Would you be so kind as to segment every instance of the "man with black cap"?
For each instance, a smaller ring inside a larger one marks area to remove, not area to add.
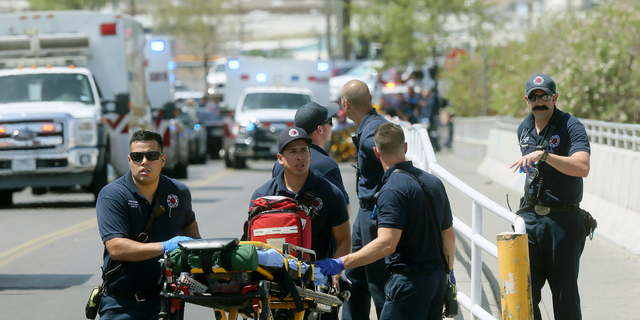
[[[332,133],[332,118],[339,110],[339,105],[335,103],[331,103],[326,106],[323,106],[315,102],[311,102],[302,106],[296,113],[294,119],[294,126],[304,129],[312,140],[310,147],[312,161],[310,165],[310,169],[315,175],[326,179],[340,189],[344,197],[348,212],[350,212],[349,202],[349,197],[344,185],[339,166],[335,160],[330,157],[322,147],[326,143],[331,141]],[[284,168],[277,160],[272,171],[272,177],[276,177]]]
[[[534,320],[542,319],[538,305],[541,300],[541,290],[547,280],[553,296],[553,307],[555,319],[582,319],[579,294],[577,282],[579,269],[579,262],[584,246],[587,233],[580,213],[579,204],[583,195],[583,178],[588,175],[590,168],[590,144],[583,124],[573,116],[556,108],[558,97],[554,80],[546,74],[538,74],[531,77],[526,83],[525,100],[531,112],[519,126],[517,131],[522,157],[510,166],[515,171],[528,172],[524,194],[518,214],[525,220],[528,237],[534,314]]]
[[[306,193],[313,193],[316,197],[313,206],[318,214],[318,218],[312,222],[312,248],[316,253],[318,259],[338,257],[349,253],[351,249],[350,224],[344,197],[337,187],[324,178],[318,176],[310,171],[310,163],[312,159],[310,149],[311,140],[303,129],[298,127],[290,127],[280,133],[278,139],[278,163],[283,166],[283,170],[275,177],[260,187],[253,193],[251,200],[266,196],[283,196],[295,199],[303,204]],[[335,241],[335,248],[332,241],[332,234]]]

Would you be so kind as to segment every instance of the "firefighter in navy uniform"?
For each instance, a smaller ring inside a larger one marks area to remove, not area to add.
[[[349,235],[350,231],[349,218],[343,195],[337,187],[324,178],[318,177],[309,169],[312,160],[309,146],[312,141],[303,129],[296,127],[289,127],[280,133],[278,139],[278,162],[283,165],[284,170],[256,190],[251,197],[251,205],[255,199],[265,196],[285,196],[296,200],[300,203],[304,203],[305,192],[312,192],[316,197],[313,205],[319,217],[312,223],[312,248],[316,253],[318,259],[326,258],[343,255],[350,252],[351,243]],[[332,234],[335,239],[335,247],[332,242]]]
[[[546,74],[538,74],[530,77],[526,84],[525,100],[531,112],[520,125],[517,132],[521,150],[523,156],[510,166],[516,171],[520,169],[524,172],[528,172],[525,193],[518,213],[525,221],[528,236],[534,313],[535,320],[542,319],[538,305],[541,300],[541,289],[548,280],[553,297],[553,306],[555,319],[569,320],[582,318],[579,293],[577,284],[580,258],[584,248],[586,233],[578,205],[583,195],[583,178],[588,175],[590,167],[590,144],[584,127],[580,121],[571,115],[558,110],[555,105],[559,96],[553,79]]]
[[[112,275],[106,285],[106,292],[100,303],[99,311],[101,320],[157,319],[160,311],[160,296],[161,286],[159,282],[161,270],[158,260],[164,252],[176,249],[179,241],[200,238],[199,230],[192,207],[190,191],[184,183],[164,176],[160,174],[166,158],[162,153],[162,137],[157,133],[144,130],[134,132],[129,143],[130,153],[128,157],[130,169],[126,174],[103,188],[98,196],[96,207],[99,232],[105,245],[103,271],[113,271],[115,266],[124,261],[121,270]]]
[[[379,160],[374,153],[374,131],[378,125],[388,122],[385,118],[379,115],[373,107],[372,102],[372,97],[366,84],[358,80],[351,80],[345,84],[341,92],[341,99],[346,115],[358,126],[357,135],[354,141],[356,147],[357,165],[357,192],[360,206],[352,232],[352,251],[356,252],[377,237],[377,230],[376,217],[372,215],[375,203],[374,196],[385,172]],[[385,301],[384,286],[389,277],[383,258],[377,261],[360,267],[346,270],[346,275],[353,282],[350,289],[351,297],[343,306],[343,320],[369,319],[372,298],[379,318]]]
[[[452,282],[456,281],[452,270],[455,253],[455,236],[452,213],[444,186],[438,178],[414,167],[411,161],[406,161],[405,156],[407,148],[402,127],[392,123],[385,123],[377,127],[375,134],[375,154],[380,158],[385,171],[376,203],[376,210],[378,214],[378,237],[356,252],[336,259],[328,259],[317,261],[316,266],[323,274],[328,275],[347,269],[367,264],[383,258],[391,276],[385,287],[386,300],[380,318],[381,320],[412,319],[434,320],[442,318],[446,284],[446,270],[451,270]],[[442,241],[444,254],[448,261],[443,261],[437,233],[442,233]],[[397,168],[407,173],[394,172]],[[424,190],[430,194],[427,198]],[[431,212],[430,207],[434,208],[435,212]],[[438,225],[433,224],[434,219]]]
[[[326,179],[340,189],[344,196],[347,207],[349,211],[349,197],[345,189],[340,169],[336,161],[330,157],[322,147],[326,143],[331,141],[332,133],[332,118],[339,110],[339,106],[335,103],[330,103],[325,107],[315,102],[311,102],[302,106],[296,113],[294,119],[294,126],[302,128],[313,141],[310,145],[311,156],[313,160],[310,164],[310,169],[315,175]],[[272,170],[272,178],[277,176],[283,169],[283,165],[276,161]]]

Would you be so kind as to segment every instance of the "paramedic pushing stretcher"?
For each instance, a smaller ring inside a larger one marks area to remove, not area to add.
[[[378,237],[358,251],[336,259],[328,259],[317,261],[315,265],[325,275],[333,274],[342,270],[361,266],[384,258],[386,269],[392,274],[385,286],[386,300],[380,316],[381,320],[410,319],[442,319],[446,282],[446,270],[451,270],[451,281],[455,283],[452,270],[455,252],[455,236],[451,209],[444,186],[438,178],[414,167],[411,161],[404,161],[407,148],[402,127],[392,123],[384,123],[376,128],[374,152],[380,159],[385,172],[376,202],[376,209],[378,216]],[[444,256],[448,257],[448,261],[443,261],[437,233],[442,233]],[[431,214],[438,223],[434,226]],[[405,172],[393,172],[399,169]],[[431,212],[430,207],[437,212]]]
[[[257,189],[252,195],[250,207],[255,199],[265,196],[286,196],[304,204],[305,193],[310,192],[316,194],[312,205],[318,215],[317,219],[312,222],[312,248],[316,253],[318,259],[341,256],[350,252],[351,246],[349,219],[344,197],[341,191],[327,180],[316,176],[309,168],[311,157],[309,146],[312,141],[303,129],[296,127],[288,127],[280,133],[278,139],[278,162],[285,168],[278,175]],[[332,245],[332,233],[336,243],[335,249]]]
[[[577,280],[579,269],[579,261],[584,248],[586,235],[585,227],[579,212],[579,204],[583,195],[583,183],[582,178],[588,175],[590,167],[590,146],[585,129],[581,122],[571,115],[558,110],[555,105],[559,96],[556,90],[556,85],[552,78],[544,74],[538,74],[531,77],[526,83],[525,100],[531,112],[520,125],[517,132],[522,154],[521,158],[510,166],[511,168],[532,171],[527,176],[524,199],[517,213],[525,220],[528,237],[534,314],[534,320],[542,319],[539,307],[542,286],[548,281],[552,294],[555,319],[569,320],[582,318]]]
[[[101,237],[105,245],[103,275],[120,264],[119,270],[109,277],[106,292],[99,306],[100,320],[157,319],[160,311],[160,296],[161,286],[158,281],[161,275],[161,268],[158,260],[164,252],[176,249],[179,241],[200,238],[198,226],[192,208],[190,191],[185,184],[160,174],[166,158],[162,151],[162,137],[157,133],[144,130],[134,132],[129,143],[130,152],[128,159],[130,170],[123,176],[103,188],[98,197],[96,205],[98,225]]]

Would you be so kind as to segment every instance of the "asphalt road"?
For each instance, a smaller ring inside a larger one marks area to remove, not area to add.
[[[100,284],[100,270],[103,246],[98,233],[91,194],[72,194],[33,196],[27,190],[15,195],[13,207],[0,210],[0,301],[1,319],[84,319],[84,306],[93,287]],[[254,190],[269,179],[273,161],[250,161],[247,170],[227,170],[220,161],[210,161],[206,164],[189,166],[189,179],[182,180],[191,188],[194,208],[202,236],[206,238],[223,237],[241,237],[250,197]],[[639,310],[634,297],[640,294],[640,260],[636,257],[629,257],[599,239],[596,234],[594,241],[588,241],[583,255],[580,283],[584,319],[636,319]],[[451,154],[438,153],[439,163],[467,183],[498,203],[505,205],[505,194],[509,193],[511,205],[516,206],[519,195],[507,192],[476,173],[476,164],[459,159]],[[500,317],[494,282],[498,275],[497,260],[485,253],[483,257],[489,277],[484,277],[482,306],[496,317]],[[469,260],[468,256],[469,242],[458,237],[455,269],[460,291],[469,292]],[[471,201],[447,184],[448,193],[456,216],[470,225]],[[483,235],[495,244],[495,234],[511,230],[508,223],[485,211],[483,219]],[[356,203],[354,171],[348,163],[341,163],[343,177],[352,202]],[[213,310],[193,305],[187,305],[185,319],[213,319]],[[551,310],[550,295],[547,291],[544,301],[543,310]],[[461,308],[461,313],[456,319],[470,319],[467,309]],[[353,213],[357,212],[357,206],[351,205]],[[356,217],[352,214],[352,223]]]

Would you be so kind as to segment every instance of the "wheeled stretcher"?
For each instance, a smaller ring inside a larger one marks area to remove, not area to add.
[[[342,305],[342,301],[349,298],[349,293],[346,289],[342,291],[326,284],[326,279],[321,280],[322,275],[314,269],[315,251],[286,244],[280,249],[261,242],[241,241],[235,238],[222,238],[185,241],[179,243],[179,249],[171,253],[166,253],[161,261],[163,272],[163,289],[160,294],[162,303],[160,319],[169,319],[171,313],[175,314],[174,319],[182,319],[185,304],[190,303],[214,309],[217,319],[236,319],[237,317],[259,319],[289,319],[294,320],[313,319]],[[255,250],[256,256],[252,256],[251,250]]]

